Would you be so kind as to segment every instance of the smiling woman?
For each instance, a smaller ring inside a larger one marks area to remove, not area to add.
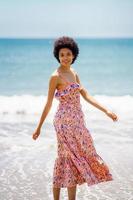
[[[53,175],[53,195],[55,200],[59,200],[60,192],[60,188],[67,187],[69,199],[75,200],[76,196],[76,188],[78,184],[80,185],[86,182],[89,186],[103,182],[114,180],[110,172],[108,167],[102,158],[97,154],[90,131],[86,127],[84,116],[80,102],[80,93],[85,100],[93,105],[105,113],[110,118],[115,121],[117,120],[117,116],[113,113],[106,109],[97,102],[93,97],[88,94],[87,90],[83,87],[81,87],[81,83],[79,77],[75,71],[71,66],[77,58],[79,51],[77,43],[71,38],[65,36],[56,40],[54,46],[54,55],[60,64],[58,68],[52,75],[50,79],[49,86],[48,96],[45,108],[42,114],[39,125],[33,135],[33,139],[36,139],[40,134],[40,129],[51,107],[54,96],[59,100],[59,105],[57,110],[54,116],[53,122],[55,129],[57,137],[58,149],[58,155],[55,161]],[[57,92],[55,93],[56,88]]]
[[[72,58],[73,56],[71,63],[69,64],[73,64],[77,57],[79,53],[79,49],[77,44],[72,38],[67,37],[63,37],[59,38],[59,39],[55,41],[54,48],[54,52],[53,50],[54,55],[60,64],[61,60],[59,59],[59,55],[61,59],[63,56],[62,49],[66,48],[66,51],[68,51],[68,56],[71,55],[72,55]]]

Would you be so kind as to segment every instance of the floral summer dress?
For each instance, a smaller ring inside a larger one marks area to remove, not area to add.
[[[69,82],[63,77],[58,69],[59,76],[66,82],[66,87],[63,89],[57,89],[54,97],[59,100],[59,104],[53,120],[53,123],[56,131],[57,137],[57,143],[58,149],[57,151],[58,155],[55,160],[53,174],[53,187],[70,187],[75,186],[78,184],[80,185],[86,182],[88,186],[102,182],[109,181],[113,180],[112,174],[109,172],[109,168],[100,156],[98,155],[94,146],[93,140],[89,131],[86,127],[84,116],[80,102],[80,95],[81,85],[75,82]]]

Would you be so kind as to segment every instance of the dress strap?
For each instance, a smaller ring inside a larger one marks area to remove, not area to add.
[[[57,70],[59,74],[59,75],[65,82],[69,83],[69,81],[64,77],[62,75],[59,69]]]

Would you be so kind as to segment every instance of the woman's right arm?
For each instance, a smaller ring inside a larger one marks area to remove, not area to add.
[[[48,91],[47,100],[42,113],[39,123],[36,130],[35,131],[32,136],[33,138],[34,139],[35,139],[39,136],[42,125],[48,114],[51,108],[54,96],[54,95],[57,85],[58,76],[56,75],[52,75],[50,78],[49,83],[49,87]]]

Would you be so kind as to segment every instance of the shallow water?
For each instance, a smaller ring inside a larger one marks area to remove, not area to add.
[[[15,200],[13,199],[22,200],[33,200],[31,199],[40,200],[45,200],[52,199],[52,176],[54,161],[56,157],[57,144],[56,141],[56,134],[53,126],[51,123],[56,107],[53,107],[44,124],[42,129],[41,136],[36,141],[32,140],[32,133],[36,127],[37,121],[39,119],[39,115],[27,115],[25,118],[24,114],[12,115],[12,114],[4,116],[3,121],[1,121],[0,132],[0,192],[2,200]],[[103,113],[86,103],[82,100],[82,108],[85,114],[86,124],[87,128],[89,129],[94,140],[95,146],[99,155],[100,155],[109,166],[114,179],[113,181],[102,183],[88,187],[86,183],[77,187],[77,199],[80,200],[86,199],[95,200],[123,200],[132,199],[133,195],[133,175],[132,171],[133,165],[133,158],[132,154],[133,150],[133,137],[132,133],[133,127],[132,122],[133,116],[129,111],[129,115],[126,115],[126,112],[119,108],[115,109],[115,103],[113,104],[113,108],[119,115],[119,122],[114,122]],[[67,200],[67,189],[63,188],[61,191],[61,196],[63,200]],[[109,104],[109,102],[105,100],[104,104]],[[96,97],[101,101],[101,97]],[[9,122],[5,121],[7,117]]]

